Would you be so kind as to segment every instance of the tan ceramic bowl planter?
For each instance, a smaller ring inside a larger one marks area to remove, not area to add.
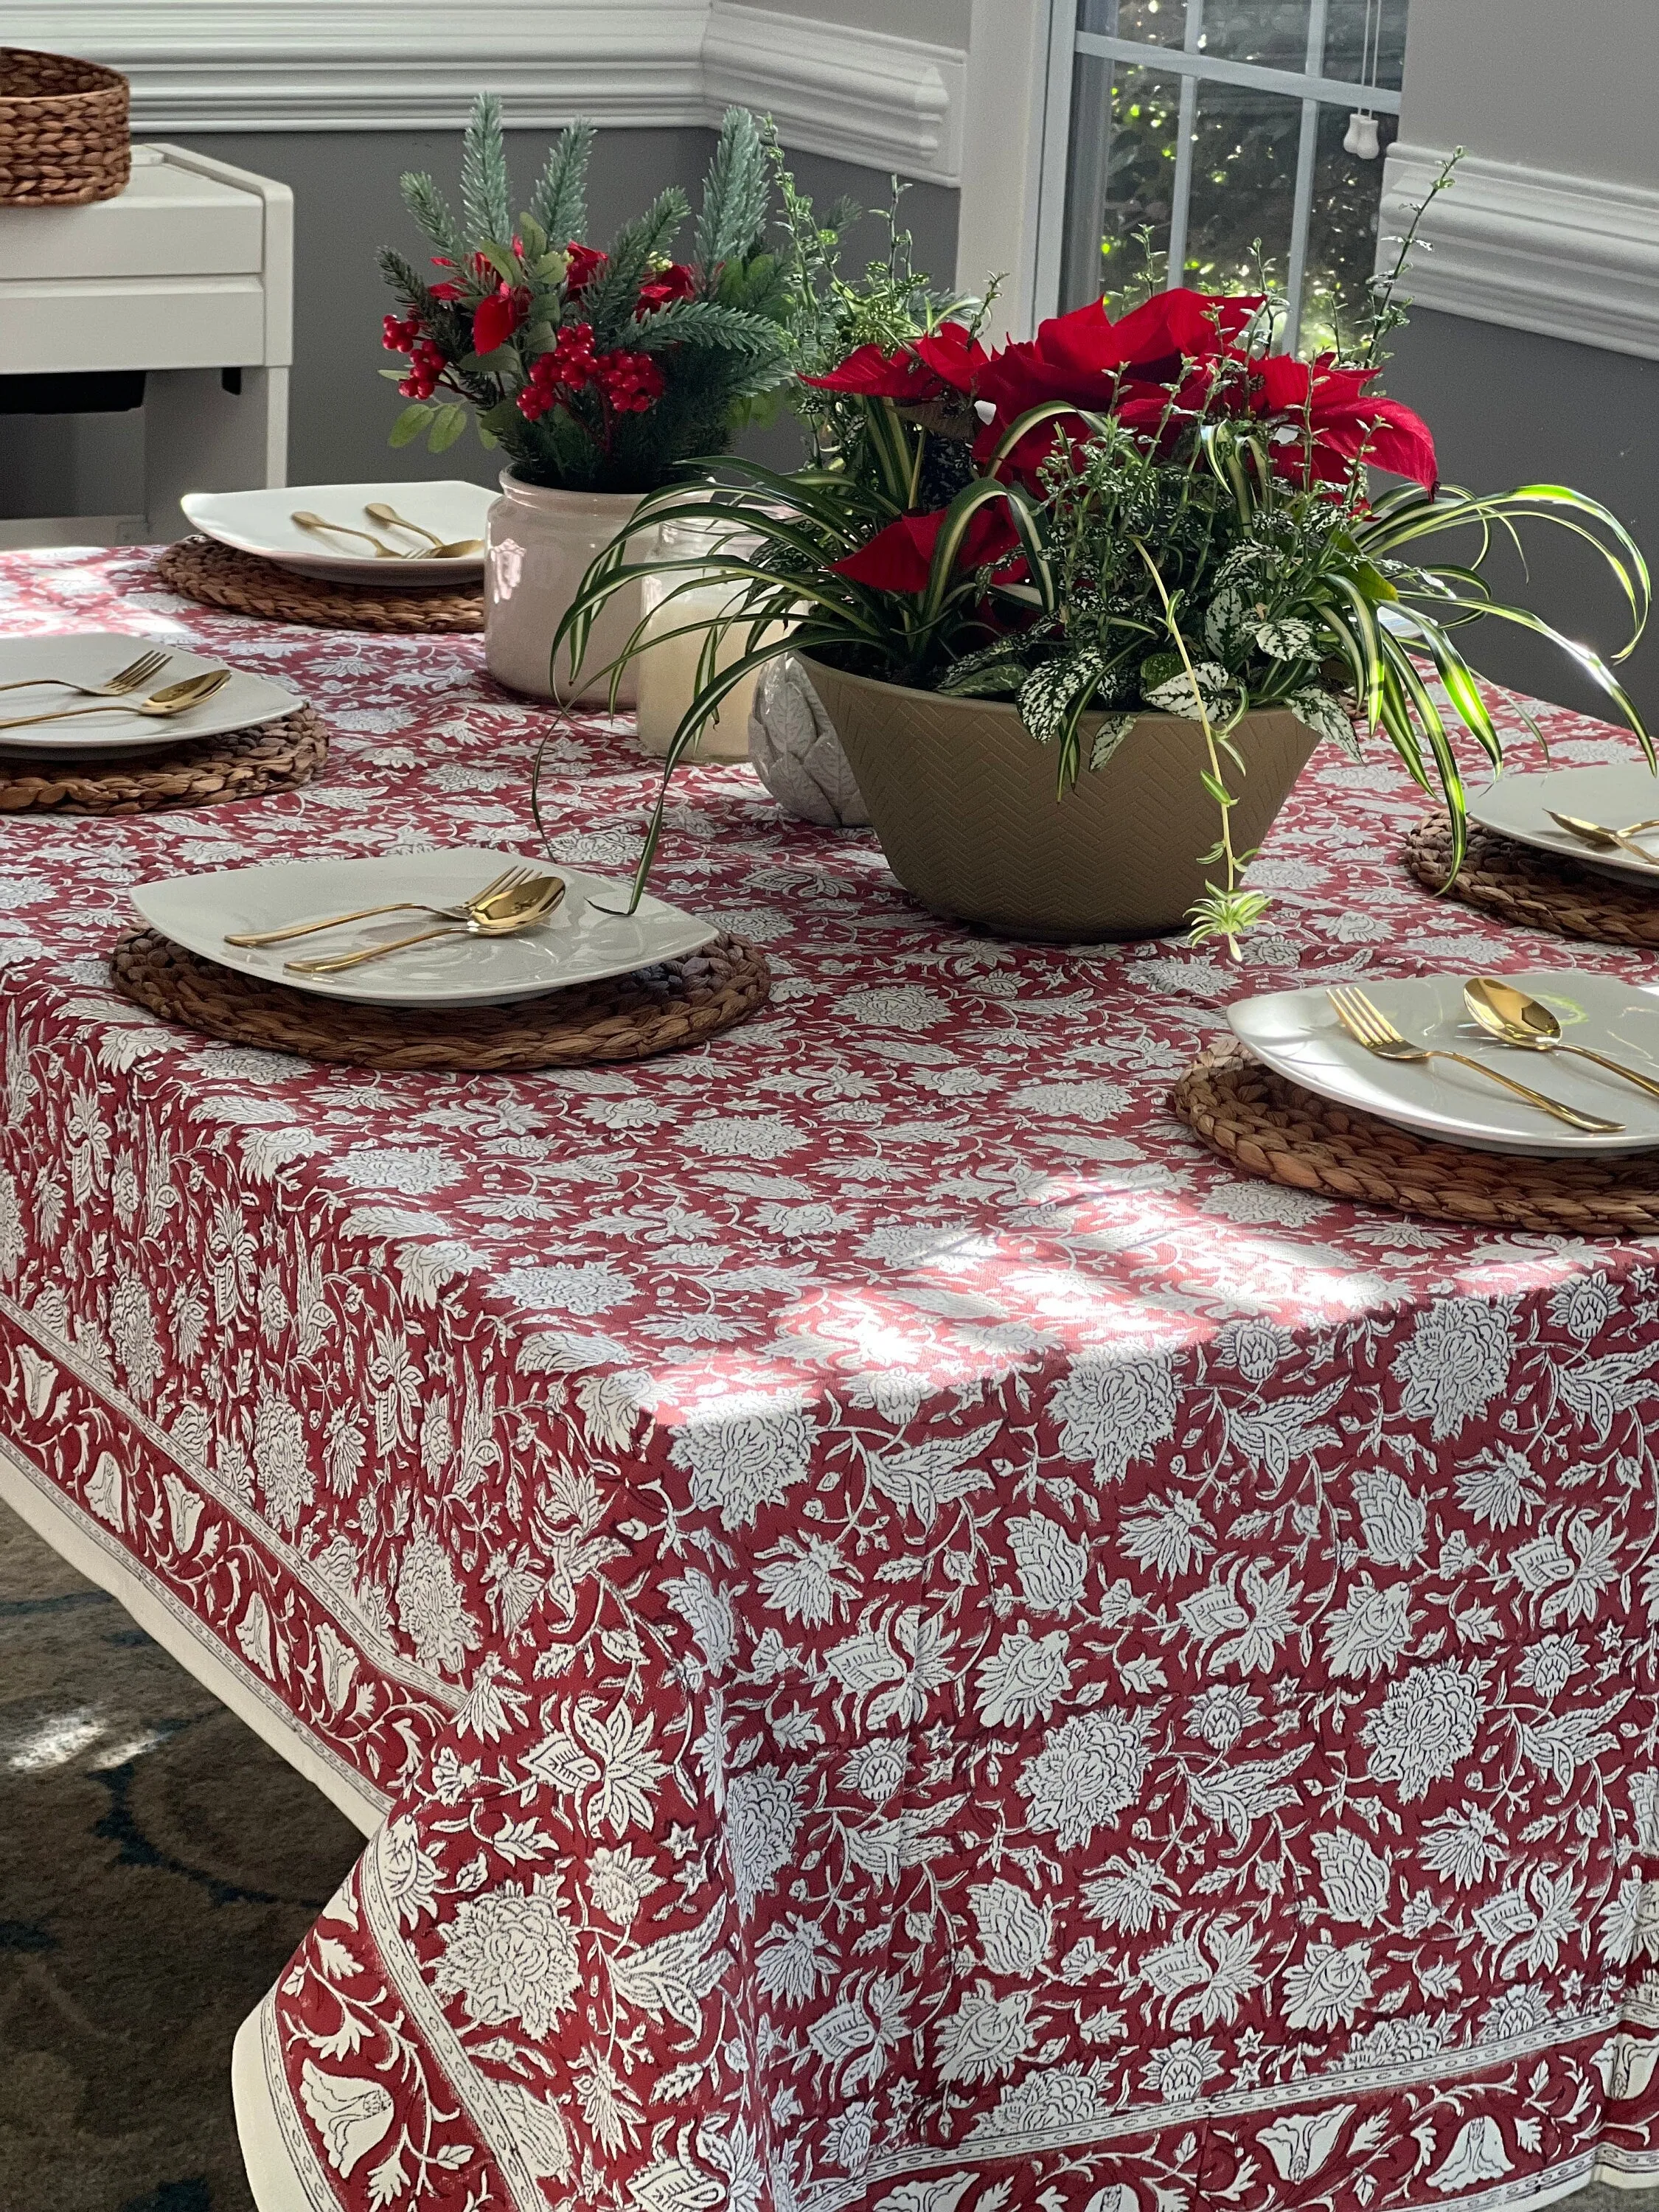
[[[490,508],[486,520],[485,596],[485,659],[491,676],[514,690],[544,698],[556,696],[572,704],[568,651],[562,647],[556,672],[550,669],[553,636],[591,563],[631,519],[645,495],[586,493],[532,486],[507,470],[500,477],[502,495]],[[580,699],[597,705],[608,698],[609,678],[599,674],[625,647],[644,610],[638,582],[614,595],[597,613],[585,656]],[[644,561],[656,550],[656,532],[643,532],[630,545],[629,561]],[[618,693],[618,705],[632,708],[637,696],[635,669],[629,665]]]
[[[1057,799],[1054,751],[1031,740],[1011,703],[945,697],[849,675],[803,655],[813,686],[835,726],[890,867],[902,885],[933,912],[1018,938],[1072,942],[1153,936],[1180,931],[1212,870],[1195,860],[1216,843],[1218,817],[1200,780],[1207,758],[1200,725],[1158,713],[1142,715],[1102,770],[1084,769],[1074,789]],[[1248,773],[1228,772],[1239,799],[1232,817],[1234,846],[1242,853],[1260,845],[1311,753],[1316,737],[1286,711],[1249,714],[1231,735]],[[1083,758],[1101,718],[1090,715],[1084,723]]]

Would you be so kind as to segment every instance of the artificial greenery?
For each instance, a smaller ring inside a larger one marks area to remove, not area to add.
[[[755,401],[785,386],[799,350],[793,326],[803,286],[787,234],[781,251],[767,243],[771,161],[766,132],[745,109],[728,110],[705,179],[688,264],[672,259],[691,210],[678,187],[664,192],[600,254],[584,242],[592,125],[576,123],[556,141],[528,204],[514,219],[499,100],[486,95],[476,103],[464,142],[459,218],[429,175],[404,177],[404,203],[434,247],[435,275],[425,276],[391,248],[380,264],[404,312],[386,320],[387,345],[410,356],[406,369],[385,371],[411,401],[392,429],[394,447],[423,438],[434,453],[455,441],[471,412],[485,446],[500,447],[526,482],[588,490],[646,491],[662,484],[688,456],[718,453]]]

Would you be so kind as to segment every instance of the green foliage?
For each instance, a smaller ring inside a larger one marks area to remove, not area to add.
[[[586,178],[595,133],[593,124],[584,120],[568,125],[555,143],[532,198],[530,214],[550,248],[556,250],[581,236],[586,226]]]
[[[727,262],[741,262],[755,252],[764,234],[769,211],[769,190],[765,146],[756,118],[745,109],[735,106],[726,109],[719,141],[708,170],[694,240],[695,259],[708,280],[712,282]]]
[[[495,95],[483,94],[477,100],[464,139],[461,175],[464,219],[468,231],[477,244],[488,240],[504,246],[512,235],[508,179],[502,130],[501,102]]]
[[[441,256],[458,265],[465,262],[467,250],[464,236],[448,203],[433,179],[427,173],[405,173],[401,179],[401,195],[406,209]]]

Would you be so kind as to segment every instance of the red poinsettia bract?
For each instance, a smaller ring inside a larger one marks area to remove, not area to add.
[[[890,356],[872,343],[857,349],[830,374],[802,380],[816,387],[854,396],[887,398],[904,404],[924,405],[952,393],[969,394],[992,359],[961,323],[949,321]]]
[[[924,514],[907,514],[892,522],[854,553],[833,564],[834,572],[876,590],[918,594],[927,586],[935,546],[945,518],[943,508]],[[958,556],[958,566],[970,569],[1002,563],[1018,544],[1017,535],[1005,507],[999,503],[977,507],[969,521]]]
[[[1341,483],[1360,455],[1369,463],[1419,483],[1432,495],[1438,483],[1437,463],[1431,432],[1420,417],[1399,401],[1364,392],[1376,371],[1340,368],[1328,354],[1309,364],[1283,355],[1261,362],[1252,379],[1251,410],[1276,428],[1279,435],[1272,448],[1276,472],[1296,481]]]

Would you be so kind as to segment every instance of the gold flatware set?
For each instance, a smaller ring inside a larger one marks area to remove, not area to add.
[[[1659,855],[1634,842],[1640,835],[1659,830],[1659,817],[1650,818],[1619,828],[1600,824],[1581,817],[1547,810],[1556,825],[1590,849],[1603,852],[1619,851],[1646,866],[1659,868]]]
[[[1553,1117],[1584,1133],[1606,1134],[1616,1132],[1624,1125],[1605,1118],[1587,1114],[1510,1079],[1485,1063],[1457,1051],[1416,1044],[1407,1040],[1364,993],[1352,986],[1331,988],[1326,994],[1344,1030],[1363,1048],[1377,1057],[1399,1062],[1428,1063],[1439,1059],[1454,1062],[1483,1077]]]
[[[1449,1060],[1498,1085],[1537,1109],[1583,1133],[1602,1135],[1620,1133],[1626,1124],[1584,1110],[1517,1081],[1486,1063],[1455,1049],[1425,1045],[1407,1038],[1363,990],[1346,984],[1328,989],[1327,997],[1345,1032],[1369,1054],[1394,1062],[1425,1064],[1438,1060]],[[1463,1008],[1473,1023],[1500,1045],[1535,1053],[1561,1052],[1588,1060],[1659,1100],[1659,1077],[1649,1075],[1592,1048],[1575,1044],[1564,1036],[1559,1018],[1543,1003],[1501,978],[1475,977],[1464,985]]]
[[[305,921],[270,931],[226,934],[224,943],[240,948],[262,948],[394,913],[419,912],[431,915],[444,926],[349,952],[285,963],[288,972],[318,975],[342,973],[415,945],[459,936],[501,937],[539,927],[550,917],[564,896],[566,884],[559,877],[537,875],[524,866],[508,867],[469,898],[447,907],[411,901],[401,901]]]
[[[483,550],[483,541],[478,538],[446,542],[422,526],[408,521],[383,502],[368,504],[363,510],[371,520],[416,535],[428,541],[424,546],[404,549],[388,544],[372,532],[352,526],[332,522],[309,510],[295,511],[289,518],[297,526],[313,534],[331,534],[363,540],[373,546],[377,560],[459,559],[475,556]]]
[[[416,945],[464,937],[500,938],[538,927],[549,920],[564,896],[565,886],[562,878],[521,873],[520,878],[500,888],[490,887],[456,909],[428,909],[453,915],[441,926],[351,952],[285,963],[286,972],[318,975],[343,973]]]
[[[230,682],[232,671],[222,669],[203,672],[167,686],[141,699],[125,697],[126,686],[119,695],[111,694],[106,686],[99,696],[122,697],[118,711],[164,720],[179,715],[210,700]],[[58,708],[45,713],[0,720],[0,732],[47,724],[85,715],[111,713],[112,708],[102,704],[76,708]]]

